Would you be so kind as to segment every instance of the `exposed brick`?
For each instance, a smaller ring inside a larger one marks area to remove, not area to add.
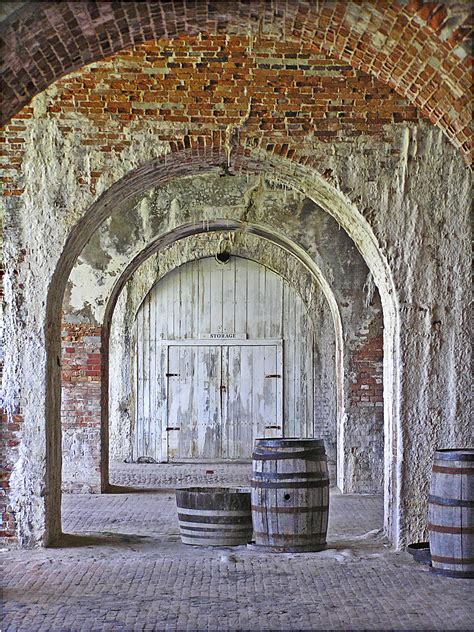
[[[418,120],[418,111],[386,85],[382,85],[371,76],[348,65],[338,64],[323,51],[289,42],[283,48],[275,40],[262,38],[251,45],[247,37],[209,37],[204,39],[193,36],[180,41],[162,40],[143,44],[85,68],[81,72],[57,81],[57,94],[50,102],[46,116],[56,122],[64,135],[80,133],[83,147],[105,154],[120,154],[129,149],[131,142],[130,125],[137,129],[144,120],[151,118],[164,129],[156,134],[159,140],[167,141],[174,152],[183,147],[195,148],[226,143],[229,126],[239,129],[239,144],[259,147],[261,143],[274,154],[305,162],[311,154],[311,141],[353,143],[362,135],[387,140],[383,125]],[[18,126],[16,120],[4,129],[2,148],[13,170],[4,183],[4,196],[22,196],[24,181],[21,166],[29,131],[27,125]],[[81,184],[94,194],[97,180],[103,173],[95,170],[81,177]],[[187,60],[185,74],[174,68],[171,59]],[[272,67],[262,70],[261,55],[271,55]],[[75,116],[79,112],[92,126],[79,125]],[[30,109],[26,108],[18,116],[22,116]],[[306,58],[300,63],[301,54]]]
[[[172,77],[183,77],[177,73],[210,68],[231,62],[233,70],[245,59],[245,38],[235,38],[236,59],[230,60],[222,44],[228,32],[257,33],[263,9],[249,12],[247,2],[218,3],[201,1],[197,17],[195,1],[171,0],[164,11],[150,0],[141,3],[89,2],[90,12],[76,11],[74,3],[35,4],[33,21],[29,2],[18,11],[13,21],[7,23],[3,30],[5,69],[3,77],[3,123],[16,114],[15,120],[27,119],[32,113],[21,109],[32,97],[58,78],[84,65],[104,58],[131,44],[155,39],[181,37],[169,43],[163,55],[170,60],[167,65],[153,65],[160,52],[152,41],[145,60],[155,70],[169,70]],[[430,81],[422,78],[422,68],[428,68],[443,91],[442,112],[434,121],[445,129],[462,120],[461,113],[454,114],[454,104],[459,103],[459,94],[463,94],[463,112],[466,116],[458,131],[446,135],[467,154],[470,144],[464,140],[469,137],[470,108],[468,95],[470,83],[469,39],[471,34],[469,3],[459,19],[449,21],[450,2],[411,2],[405,5],[394,0],[385,2],[381,11],[379,1],[367,0],[363,3],[341,0],[331,3],[301,3],[296,0],[275,0],[272,11],[265,18],[265,25],[278,55],[283,39],[286,46],[291,40],[305,43],[301,56],[315,46],[342,61],[336,67],[342,72],[352,68],[363,69],[405,96],[427,116],[442,102],[430,89]],[[91,95],[72,92],[67,99],[76,99],[76,109],[90,116],[101,116],[107,112],[124,112],[123,116],[135,116],[135,111],[109,104],[105,111]],[[197,62],[186,57],[185,35],[201,32],[206,55]],[[283,74],[294,72],[300,58],[293,63],[259,63],[260,73],[278,69]],[[164,83],[171,80],[165,73],[140,77],[141,90],[148,90],[150,79],[158,76]],[[360,33],[361,13],[369,15],[365,29]],[[112,89],[123,90],[129,80],[125,78]],[[175,122],[187,122],[184,115],[174,113]],[[389,44],[381,48],[374,45],[381,37]],[[26,42],[16,36],[19,31],[29,33]],[[225,76],[214,79],[224,88]],[[33,55],[24,54],[29,47],[35,49]],[[416,66],[416,77],[407,71]],[[128,61],[137,61],[132,51]],[[440,28],[448,29],[440,38]],[[285,37],[276,36],[283,29]],[[50,28],[52,18],[56,28]],[[53,113],[60,106],[55,103]],[[106,146],[104,152],[114,150]]]
[[[83,442],[87,447],[87,451],[99,469],[100,459],[100,443],[99,439],[101,424],[101,361],[100,344],[101,328],[87,324],[74,324],[64,323],[62,327],[62,395],[61,418],[62,427],[65,437],[68,431],[79,431]],[[70,492],[79,491],[84,491],[84,485],[68,478],[68,467],[63,472],[63,489]],[[63,461],[68,462],[68,444],[63,446]],[[92,486],[88,491],[99,491]]]

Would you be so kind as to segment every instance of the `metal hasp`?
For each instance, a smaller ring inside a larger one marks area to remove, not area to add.
[[[318,551],[325,548],[328,522],[329,498],[329,478],[324,444],[323,440],[313,439],[281,438],[283,439],[257,439],[253,453],[252,490],[252,516],[254,528],[255,546],[274,552],[289,552]]]

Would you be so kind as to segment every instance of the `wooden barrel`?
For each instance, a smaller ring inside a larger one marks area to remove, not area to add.
[[[229,546],[245,544],[252,540],[252,526],[250,492],[244,489],[200,487],[176,489],[176,500],[181,538],[183,543],[199,546]]]
[[[329,478],[324,444],[323,440],[309,439],[282,438],[284,439],[256,439],[253,454],[252,491],[252,517],[254,529],[255,545],[279,552],[317,551],[325,548],[327,531],[329,502]]]
[[[474,578],[474,449],[445,449],[436,451],[433,465],[429,501],[428,525],[432,565],[431,571],[437,574],[462,578]]]

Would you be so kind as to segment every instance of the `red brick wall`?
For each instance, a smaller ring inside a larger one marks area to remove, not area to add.
[[[75,446],[88,449],[89,459],[81,463],[82,470],[71,472],[71,467],[66,467],[64,471],[63,490],[71,492],[79,491],[100,492],[101,400],[101,354],[100,350],[101,328],[96,326],[63,324],[62,333],[62,430],[64,435],[63,448],[63,462],[76,461],[70,450],[71,442],[67,440],[68,432],[76,432],[81,439]],[[15,538],[15,516],[8,504],[9,482],[13,465],[17,458],[17,447],[20,442],[21,428],[23,417],[21,409],[18,407],[8,415],[5,410],[0,410],[0,445],[2,457],[0,473],[0,539],[6,542],[13,542]]]
[[[350,369],[350,405],[359,409],[365,409],[369,410],[371,414],[375,413],[374,418],[376,422],[383,424],[383,334],[372,338],[368,338],[356,352],[351,356]]]
[[[101,420],[101,327],[81,324],[62,324],[62,404],[61,417],[63,437],[63,490],[71,492],[100,492]]]
[[[21,9],[13,19],[5,22],[3,33],[5,64],[2,112],[6,121],[35,95],[56,79],[73,70],[135,44],[164,37],[175,38],[198,32],[209,34],[218,33],[223,37],[229,33],[271,33],[274,40],[287,42],[293,37],[307,46],[314,45],[355,68],[363,70],[394,88],[422,111],[434,123],[442,127],[450,139],[468,155],[470,148],[470,105],[471,61],[469,39],[472,35],[472,15],[466,2],[466,9],[453,8],[452,3],[411,0],[407,3],[388,0],[298,2],[294,0],[275,0],[271,2],[212,2],[189,0],[171,0],[165,4],[146,1],[142,2],[32,3]]]
[[[135,134],[152,122],[155,126],[153,139],[170,143],[171,150],[236,146],[259,147],[271,154],[282,155],[302,163],[312,164],[314,143],[340,143],[354,148],[362,136],[376,143],[393,144],[393,123],[418,121],[418,111],[390,87],[364,72],[330,57],[323,49],[261,37],[250,44],[248,37],[219,35],[150,42],[137,46],[58,81],[56,95],[51,100],[45,117],[55,122],[62,136],[80,135],[82,148],[108,156],[114,154],[119,156],[129,148]],[[63,332],[63,390],[64,488],[73,491],[98,491],[100,454],[100,387],[99,328],[82,325],[66,325]],[[3,130],[0,139],[9,170],[1,179],[11,203],[24,192],[25,180],[22,166],[34,110],[27,105]],[[98,169],[80,175],[77,186],[94,195],[102,171]],[[82,474],[74,470],[74,450],[87,453],[89,459]]]
[[[1,460],[0,479],[0,513],[1,517],[0,530],[0,540],[13,541],[15,538],[15,518],[11,508],[8,503],[9,483],[13,465],[17,458],[17,447],[20,442],[21,425],[23,421],[23,417],[21,409],[19,407],[9,415],[4,409],[0,409],[0,452],[2,456]]]
[[[346,441],[350,449],[347,472],[351,491],[365,493],[382,493],[384,477],[384,408],[383,385],[383,334],[382,313],[365,329],[361,330],[350,354],[349,367],[349,391],[348,418],[346,426]]]
[[[57,122],[63,135],[77,133],[83,136],[82,146],[105,154],[120,154],[130,147],[134,134],[151,121],[160,124],[155,140],[169,142],[172,150],[185,148],[236,145],[256,147],[306,163],[312,160],[314,142],[354,144],[363,136],[386,142],[393,142],[393,131],[387,127],[391,123],[418,121],[417,110],[388,86],[381,84],[368,74],[336,61],[317,49],[310,50],[295,44],[260,39],[249,53],[249,40],[245,37],[220,37],[160,41],[141,45],[57,82],[57,96],[50,101],[47,117]],[[28,135],[28,121],[33,115],[32,107],[25,107],[6,128],[0,139],[11,171],[2,178],[7,196],[22,195],[24,184],[21,167]],[[79,177],[78,185],[95,193],[95,186],[102,172],[96,170]]]
[[[358,36],[348,27],[348,1],[323,6],[320,16],[300,10],[289,31],[298,38],[306,28],[312,43],[303,45],[261,35],[250,43],[245,36],[207,35],[155,41],[138,45],[57,82],[57,92],[44,116],[57,123],[61,134],[83,134],[83,147],[106,155],[121,155],[133,141],[133,134],[151,121],[160,126],[154,139],[170,143],[171,151],[187,147],[243,146],[254,147],[312,165],[314,142],[354,145],[362,136],[393,147],[393,124],[420,120],[414,104],[420,104],[421,112],[446,130],[449,137],[468,152],[465,88],[471,78],[464,60],[452,55],[463,35],[462,29],[442,44],[431,36],[442,27],[444,17],[432,9],[427,13],[429,3],[411,2],[411,9],[386,7],[375,30]],[[97,462],[94,475],[97,479],[100,414],[100,381],[96,344],[83,343],[87,326],[69,326],[65,329],[64,350],[64,430],[82,432],[88,445],[97,447],[91,458]],[[185,25],[177,16],[186,3],[171,3],[164,30],[143,28],[147,18],[153,22],[153,8],[147,3],[105,3],[92,4],[97,15],[90,17],[91,34],[102,24],[105,38],[99,37],[91,59],[98,59],[116,50],[116,36],[109,36],[113,29],[124,34],[119,48],[140,40],[184,31]],[[63,63],[45,59],[42,52],[17,58],[16,44],[8,48],[6,82],[14,109],[56,78],[85,62],[74,62],[74,45],[65,49]],[[0,139],[8,170],[1,178],[5,195],[14,198],[23,194],[25,182],[22,166],[33,110],[27,105],[3,128]],[[363,369],[368,360],[362,347],[352,366],[356,380],[350,394],[351,403],[362,408],[378,403],[377,383],[362,381],[378,377]],[[75,32],[69,3],[44,3],[60,21],[64,19],[73,31],[66,38],[81,50],[87,49],[79,31]],[[3,418],[2,447],[13,449],[21,417],[20,413],[9,423]],[[394,36],[399,43],[390,51],[374,52],[370,42],[375,33]],[[77,185],[95,195],[100,170],[82,174]],[[226,23],[208,22],[208,6],[203,2],[192,5],[203,8],[202,31],[226,31]],[[30,39],[21,43],[27,50],[38,35],[57,53],[54,34],[48,41],[50,30],[29,32]],[[454,102],[446,90],[443,77],[450,76],[460,95]],[[36,3],[34,27],[39,29],[43,7]],[[237,4],[248,22],[250,4]],[[8,471],[2,473],[2,489],[8,489]],[[367,402],[359,398],[362,391],[372,391]],[[125,30],[118,12],[125,12]],[[92,328],[92,337],[100,335],[98,328]],[[189,18],[188,24],[196,23],[196,15]],[[366,353],[376,353],[380,350],[367,348]],[[113,12],[107,22],[104,11]],[[412,20],[415,11],[422,22]],[[394,89],[407,95],[406,101]],[[435,66],[427,58],[432,54]]]

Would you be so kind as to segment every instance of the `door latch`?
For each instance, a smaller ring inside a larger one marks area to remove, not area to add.
[[[265,426],[265,429],[281,429],[281,426],[277,425],[272,425],[268,426]]]
[[[268,374],[270,375],[266,375],[265,378],[281,378],[281,374]]]
[[[181,374],[173,373],[166,373],[165,376],[168,377],[173,377],[178,376]]]

